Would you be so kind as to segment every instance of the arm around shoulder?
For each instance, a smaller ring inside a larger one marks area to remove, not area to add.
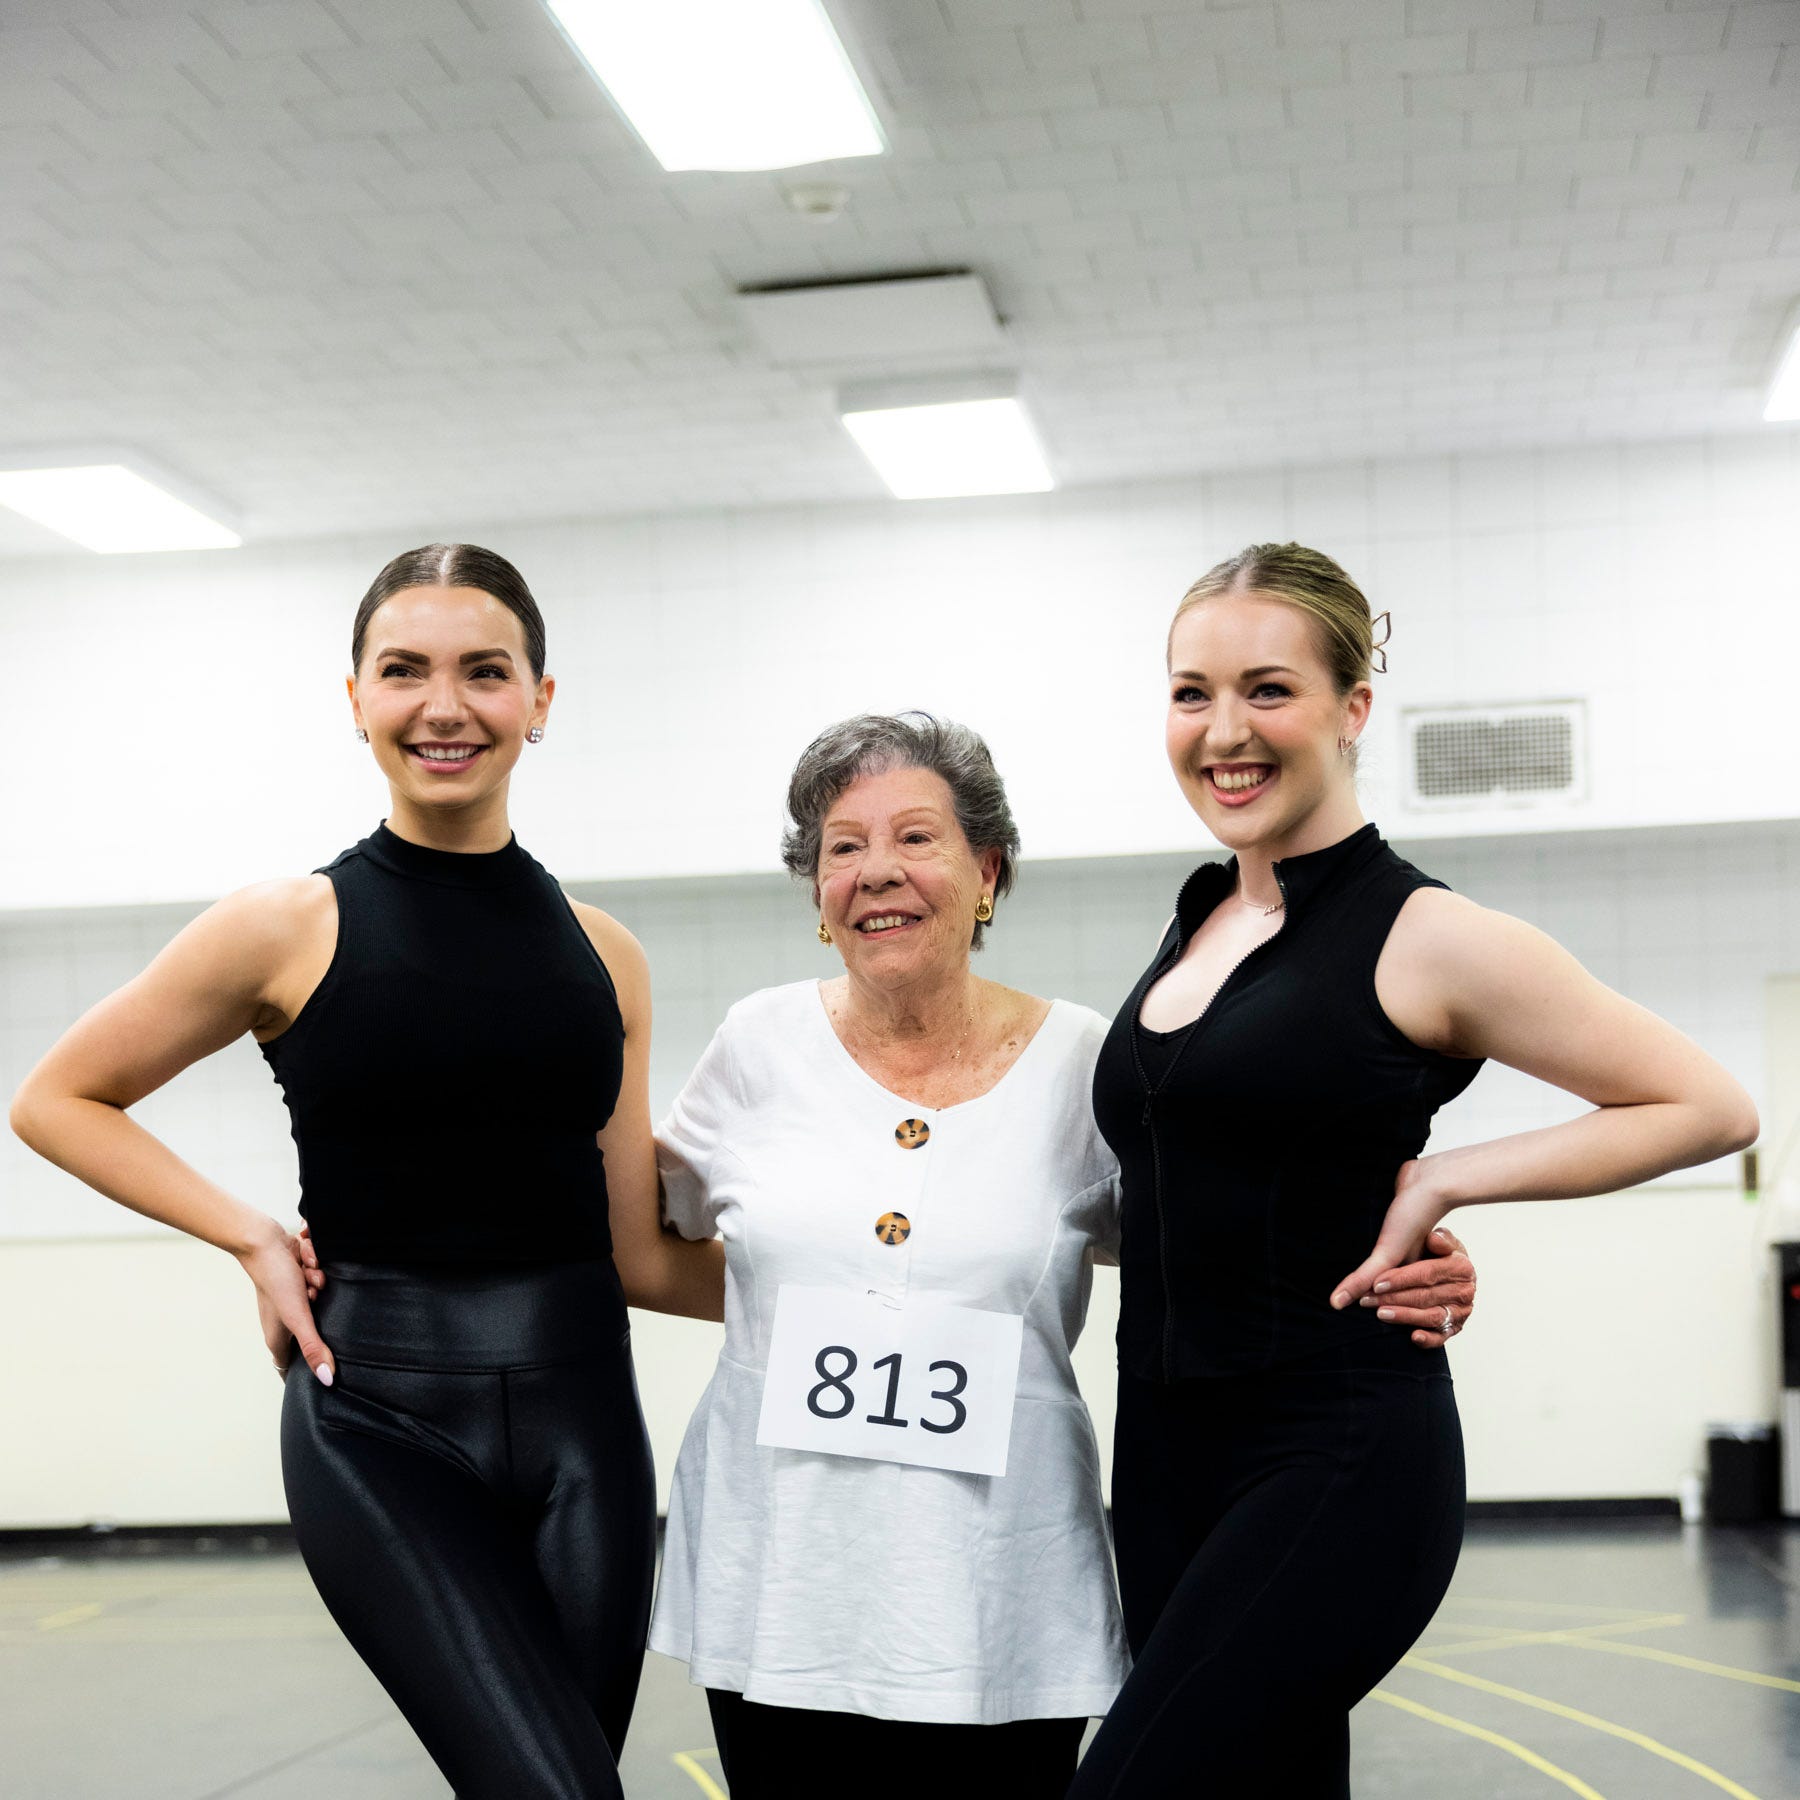
[[[610,973],[625,1029],[624,1068],[613,1115],[599,1137],[605,1161],[607,1196],[614,1260],[628,1304],[641,1308],[718,1321],[724,1317],[724,1248],[715,1241],[689,1242],[664,1226],[649,1109],[649,1059],[651,1036],[651,976],[642,948],[628,929],[597,907],[572,901],[573,912]]]

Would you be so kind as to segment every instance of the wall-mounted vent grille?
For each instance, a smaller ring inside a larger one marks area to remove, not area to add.
[[[1584,701],[1409,710],[1402,716],[1408,745],[1408,805],[1417,810],[1466,810],[1493,806],[1516,807],[1565,804],[1586,798],[1586,726]]]

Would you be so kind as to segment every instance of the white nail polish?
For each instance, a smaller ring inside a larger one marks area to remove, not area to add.
[[[334,1375],[332,1368],[328,1365],[320,1365],[315,1371],[319,1381],[328,1388],[333,1385]]]

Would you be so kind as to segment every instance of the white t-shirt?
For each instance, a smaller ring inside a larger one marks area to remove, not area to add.
[[[832,1027],[815,981],[760,991],[733,1007],[657,1134],[668,1220],[687,1238],[723,1236],[727,1256],[726,1343],[679,1451],[650,1647],[689,1662],[691,1680],[760,1702],[919,1721],[976,1723],[1103,1714],[1128,1670],[1106,1534],[1095,1440],[1069,1359],[1088,1307],[1093,1249],[1117,1243],[1117,1165],[1093,1123],[1089,1083],[1107,1023],[1090,1010],[1058,1001],[1015,1063],[986,1095],[944,1110],[923,1109],[884,1089],[846,1051]],[[763,1379],[777,1292],[783,1282],[1022,1314],[1023,1345],[1005,1476],[994,1477],[756,1445]],[[882,1242],[875,1221],[892,1210],[911,1221],[904,1243]],[[894,1131],[908,1117],[928,1123],[929,1141],[906,1150]]]

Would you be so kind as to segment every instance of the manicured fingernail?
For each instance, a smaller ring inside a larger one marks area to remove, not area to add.
[[[1393,1308],[1384,1307],[1379,1309],[1377,1314],[1378,1318],[1384,1321],[1392,1321],[1395,1316],[1395,1312]]]
[[[1334,1309],[1341,1309],[1348,1304],[1349,1297],[1344,1291],[1339,1291],[1332,1296],[1331,1303]]]
[[[315,1372],[319,1381],[328,1388],[333,1385],[334,1377],[332,1368],[327,1364],[321,1364],[316,1368]]]
[[[1381,1281],[1376,1283],[1373,1291],[1378,1294],[1387,1292],[1391,1284],[1387,1281]]]
[[[1361,1308],[1370,1308],[1374,1307],[1379,1303],[1371,1296],[1363,1296],[1358,1303]]]
[[[1433,1229],[1431,1234],[1435,1237],[1443,1237],[1448,1235],[1444,1228],[1440,1226]]]

